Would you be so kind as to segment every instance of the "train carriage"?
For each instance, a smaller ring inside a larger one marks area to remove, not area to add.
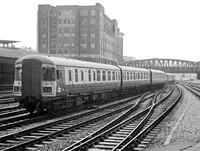
[[[16,61],[15,66],[15,72],[14,91],[15,99],[19,101],[21,106],[25,108],[32,113],[36,110],[42,111],[45,110],[49,111],[56,110],[64,108],[73,108],[77,106],[81,106],[84,104],[100,101],[104,102],[108,99],[117,98],[115,97],[121,96],[143,92],[152,88],[157,88],[156,85],[163,85],[167,81],[167,77],[165,73],[161,71],[157,70],[152,70],[132,67],[120,66],[109,65],[91,62],[82,61],[73,59],[69,59],[62,57],[56,57],[41,55],[30,55],[21,58]]]
[[[173,82],[175,79],[175,75],[174,75],[170,73],[166,73],[167,77],[167,81],[169,82]]]
[[[32,112],[36,108],[44,109],[49,108],[54,104],[56,106],[60,106],[59,108],[65,107],[62,102],[55,104],[55,99],[68,97],[77,96],[75,103],[72,99],[71,104],[82,105],[85,100],[80,96],[84,95],[91,94],[94,100],[97,99],[106,99],[108,94],[106,93],[109,89],[111,91],[120,89],[120,69],[115,66],[82,61],[78,60],[38,55],[32,55],[30,56],[26,56],[16,61],[15,68],[16,72],[15,73],[14,92],[16,99],[20,100],[21,104],[26,108]],[[68,105],[70,103],[63,103]]]
[[[129,88],[132,87],[139,87],[141,86],[150,84],[150,71],[146,69],[133,67],[121,66],[119,66],[122,70],[123,85],[123,89]]]

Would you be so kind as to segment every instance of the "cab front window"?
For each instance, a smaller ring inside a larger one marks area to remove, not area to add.
[[[17,81],[21,81],[22,79],[22,67],[18,66],[19,67],[15,67],[15,80]]]
[[[55,68],[54,67],[50,67],[46,66],[47,67],[42,67],[42,72],[43,78],[42,76],[43,80],[44,81],[55,81]]]

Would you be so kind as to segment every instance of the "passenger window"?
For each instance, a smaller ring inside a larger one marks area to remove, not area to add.
[[[101,75],[100,70],[97,70],[97,81],[101,81]]]
[[[103,78],[103,81],[106,81],[106,73],[107,72],[103,71],[103,76],[102,74]]]
[[[96,79],[96,75],[94,70],[93,72],[93,79],[95,82]]]
[[[72,81],[72,73],[70,69],[69,72],[69,81]]]
[[[75,82],[78,82],[78,69],[75,69]]]
[[[129,72],[127,72],[127,80],[129,80]]]
[[[56,74],[57,80],[64,78],[62,76],[62,70],[56,70]]]
[[[126,76],[127,76],[125,71],[124,76],[124,80],[128,79],[127,78]]]
[[[118,80],[121,80],[121,75],[119,71],[118,74]]]
[[[91,70],[88,70],[88,78],[90,82],[91,80]]]
[[[81,81],[84,81],[84,73],[81,69]]]
[[[108,71],[108,81],[112,80],[111,79],[111,73],[112,72]]]
[[[115,80],[115,72],[113,70],[112,75],[112,80]]]

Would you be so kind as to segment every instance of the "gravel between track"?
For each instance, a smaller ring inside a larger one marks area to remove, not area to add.
[[[145,151],[169,151],[167,150],[173,151],[177,151],[181,149],[185,148],[194,144],[200,140],[200,100],[199,100],[193,95],[191,93],[181,86],[183,89],[184,94],[181,100],[178,104],[169,115],[162,123],[162,128],[155,139],[153,140],[149,146]],[[183,114],[186,108],[188,104],[188,107],[185,113],[185,115],[176,129],[173,134],[170,143],[167,145],[163,145],[165,142],[170,132],[173,128],[181,115]]]

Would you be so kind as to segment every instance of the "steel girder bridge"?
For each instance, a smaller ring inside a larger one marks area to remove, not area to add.
[[[127,61],[123,63],[122,64],[122,65],[127,66],[137,67],[150,69],[154,69],[161,70],[167,73],[197,73],[197,78],[200,79],[200,62],[196,62],[183,60],[171,59],[159,59],[155,58],[157,59],[151,59],[139,60],[135,60]]]

